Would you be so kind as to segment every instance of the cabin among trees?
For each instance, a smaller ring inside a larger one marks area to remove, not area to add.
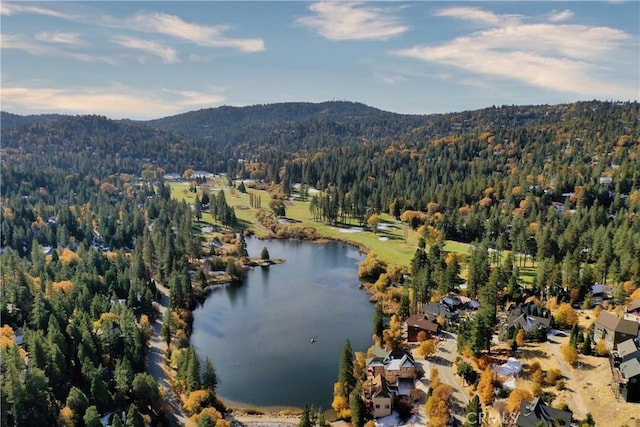
[[[613,314],[606,311],[602,311],[594,323],[594,342],[604,340],[606,346],[609,350],[613,350],[622,342],[629,339],[639,339],[640,323],[621,318]]]
[[[436,322],[428,318],[424,315],[419,313],[409,317],[406,321],[407,329],[407,342],[419,342],[421,337],[422,340],[434,338],[440,330],[440,325]]]

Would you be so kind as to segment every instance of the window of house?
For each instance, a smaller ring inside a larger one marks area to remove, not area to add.
[[[380,404],[376,404],[375,407],[376,409],[380,409]]]

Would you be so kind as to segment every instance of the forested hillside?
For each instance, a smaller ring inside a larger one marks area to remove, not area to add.
[[[215,374],[200,376],[200,362],[189,344],[190,309],[194,306],[194,283],[188,274],[203,251],[193,233],[193,219],[206,195],[201,193],[195,210],[171,198],[169,186],[162,182],[163,173],[199,169],[265,184],[274,192],[270,209],[282,215],[295,184],[320,190],[307,195],[314,218],[323,222],[372,225],[377,214],[388,213],[420,233],[422,238],[411,267],[412,311],[438,291],[442,294],[456,288],[464,267],[470,296],[484,293],[493,304],[519,298],[517,267],[534,260],[537,269],[530,288],[539,295],[574,302],[586,298],[594,281],[606,283],[615,289],[615,302],[622,303],[640,284],[640,104],[591,101],[551,106],[507,106],[450,114],[426,116],[399,115],[352,103],[288,104],[204,110],[148,122],[116,121],[101,116],[17,117],[3,112],[0,247],[1,274],[2,425],[93,425],[98,414],[126,410],[132,420],[162,420],[156,381],[144,373],[144,362],[159,286],[171,288],[171,304],[163,335],[174,354],[178,389],[201,400],[189,412],[198,415],[202,407],[219,407],[215,395]],[[475,250],[466,258],[446,258],[441,243],[447,239],[474,243]],[[491,270],[487,248],[513,251],[510,266]],[[224,194],[206,196],[227,211]]]

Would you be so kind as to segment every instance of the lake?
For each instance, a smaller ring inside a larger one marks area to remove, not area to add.
[[[242,284],[221,286],[213,291],[203,305],[194,310],[194,323],[191,341],[202,361],[208,356],[214,364],[218,378],[218,395],[229,400],[259,406],[290,406],[301,407],[307,404],[329,409],[333,396],[333,385],[337,379],[340,353],[346,339],[350,339],[354,351],[365,351],[372,343],[373,304],[369,303],[369,295],[359,287],[357,269],[364,256],[359,250],[351,246],[335,242],[319,244],[289,240],[262,240],[247,238],[248,256],[258,257],[266,246],[272,258],[284,258],[284,263],[265,269],[257,267],[249,272]]]

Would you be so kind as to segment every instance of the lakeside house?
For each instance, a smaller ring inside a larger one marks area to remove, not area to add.
[[[640,323],[621,318],[606,311],[602,311],[594,323],[594,329],[593,333],[594,339],[594,343],[604,339],[606,347],[610,350],[616,349],[618,344],[629,339],[638,339],[640,335]]]
[[[393,400],[396,395],[396,393],[383,375],[377,375],[370,379],[368,385],[366,385],[363,391],[365,404],[374,418],[378,418],[387,416],[391,414],[393,409]]]
[[[420,373],[417,365],[410,351],[399,349],[388,351],[376,346],[373,350],[373,356],[366,359],[368,385],[363,388],[363,398],[371,414],[376,418],[389,415],[393,409],[395,402],[399,399],[411,398],[412,393],[415,389],[415,380]]]
[[[423,314],[418,313],[409,317],[406,321],[407,329],[407,342],[418,342],[418,335],[422,332],[424,332],[426,340],[434,337],[438,334],[440,327],[438,323],[428,318]]]

